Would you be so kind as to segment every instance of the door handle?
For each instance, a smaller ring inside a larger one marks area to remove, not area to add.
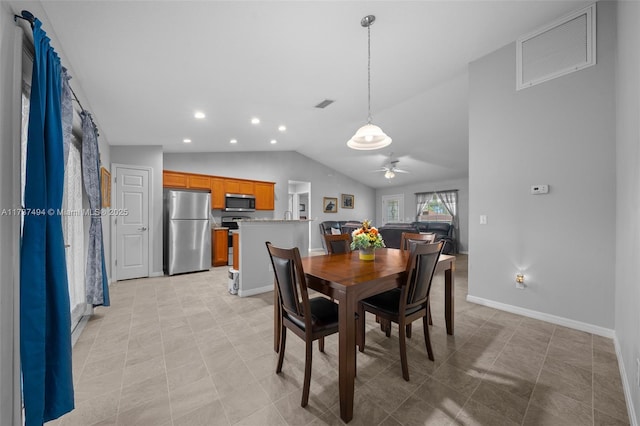
[[[147,229],[147,227],[143,227],[145,226],[142,227],[137,230],[142,231],[146,231]]]

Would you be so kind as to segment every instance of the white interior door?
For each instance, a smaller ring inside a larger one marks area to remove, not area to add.
[[[116,279],[120,280],[150,276],[149,275],[149,170],[118,166],[116,170],[116,178],[115,183],[116,191],[114,199],[116,200],[114,207],[118,213],[115,219],[116,269]]]
[[[404,203],[404,194],[399,194],[397,195],[390,195],[382,196],[382,225],[391,222],[402,222],[404,215],[403,209]]]

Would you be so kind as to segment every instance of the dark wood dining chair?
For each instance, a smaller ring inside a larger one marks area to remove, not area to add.
[[[365,312],[370,312],[387,321],[397,323],[399,327],[399,344],[403,378],[409,382],[409,376],[406,351],[406,343],[405,330],[407,325],[421,318],[423,319],[423,324],[425,343],[429,359],[434,360],[429,334],[427,316],[429,295],[433,276],[444,243],[440,242],[436,244],[414,244],[406,267],[406,282],[401,288],[390,290],[363,300],[359,304],[358,310],[359,322],[358,338],[359,350],[363,353],[365,346]]]
[[[324,235],[325,243],[327,250],[327,254],[342,254],[351,252],[350,244],[351,242],[351,238],[350,234],[346,233],[340,234],[333,234],[335,235],[327,234]]]
[[[282,369],[286,342],[286,328],[304,340],[306,345],[305,370],[301,406],[305,407],[308,403],[310,386],[312,357],[312,342],[319,339],[319,350],[324,353],[324,337],[331,334],[338,332],[338,305],[327,298],[317,297],[309,299],[305,275],[303,269],[298,248],[286,249],[274,247],[270,242],[266,242],[267,249],[272,263],[278,295],[280,320],[279,356],[277,365],[276,373],[280,373]]]
[[[403,232],[401,235],[401,239],[400,250],[407,250],[409,247],[409,242],[413,240],[418,241],[425,241],[428,243],[434,243],[436,235],[433,233],[417,233]]]

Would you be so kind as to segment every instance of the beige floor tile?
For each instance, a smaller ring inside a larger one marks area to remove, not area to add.
[[[116,282],[111,287],[111,308],[98,307],[74,347],[73,362],[77,409],[50,426],[89,425],[195,426],[201,425],[344,425],[339,416],[338,367],[338,335],[327,336],[324,355],[314,346],[310,402],[306,408],[300,407],[304,366],[304,342],[289,332],[282,374],[275,374],[277,356],[272,347],[273,293],[244,298],[227,293],[227,266],[200,273]],[[413,337],[406,340],[411,379],[408,383],[401,378],[397,326],[387,339],[372,315],[367,315],[365,353],[357,353],[354,418],[349,425],[498,425],[503,424],[544,425],[629,425],[613,340],[467,302],[466,256],[460,255],[457,263],[455,303],[456,327],[454,337],[445,334],[442,273],[435,277],[431,302],[434,324],[429,327],[436,362],[427,359],[421,322],[413,323]]]

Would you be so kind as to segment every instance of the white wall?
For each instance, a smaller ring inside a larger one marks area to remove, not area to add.
[[[18,317],[18,291],[15,281],[18,273],[17,266],[19,251],[19,216],[1,215],[0,220],[0,273],[1,280],[0,291],[0,424],[17,426],[21,424],[20,407]],[[0,209],[11,209],[20,207],[19,191],[20,185],[19,157],[20,137],[20,75],[14,75],[14,65],[20,65],[20,56],[14,61],[14,46],[16,45],[17,29],[13,21],[13,13],[7,4],[0,2]]]
[[[375,190],[305,156],[292,151],[274,152],[212,153],[198,153],[192,154],[164,153],[164,169],[229,177],[275,182],[275,209],[271,218],[283,218],[284,213],[288,208],[288,180],[311,182],[311,196],[307,208],[308,219],[316,219],[311,226],[311,249],[322,250],[318,223],[327,220],[359,220],[374,217],[375,209]],[[322,197],[337,197],[339,202],[342,193],[355,195],[355,209],[338,209],[338,213],[322,213]]]
[[[162,146],[115,146],[111,146],[110,159],[111,169],[113,164],[149,167],[152,169],[150,180],[150,202],[151,206],[150,211],[151,214],[149,227],[150,235],[153,235],[153,245],[150,254],[150,275],[163,275],[163,239],[162,212],[163,204],[162,181],[163,159]],[[112,169],[112,175],[116,171]]]
[[[469,253],[469,294],[471,298],[504,304],[574,321],[574,326],[587,327],[592,331],[611,335],[614,326],[615,174],[615,3],[598,3],[597,65],[518,92],[515,88],[515,43],[508,45],[470,64],[469,124]],[[548,195],[529,195],[530,185],[550,184]],[[524,271],[527,287],[524,291],[515,288],[515,273]],[[481,214],[488,216],[488,225],[479,225],[478,219]]]
[[[410,222],[415,221],[416,215],[416,198],[415,193],[426,192],[452,190],[458,189],[458,212],[459,218],[458,241],[458,248],[460,252],[466,253],[468,249],[469,200],[469,179],[458,179],[438,182],[427,182],[403,186],[380,189],[376,190],[376,224],[382,225],[382,196],[387,195],[404,194],[404,210],[405,222]]]
[[[623,1],[618,3],[618,51],[616,101],[617,119],[616,123],[617,137],[616,173],[617,181],[616,221],[615,304],[615,330],[624,372],[623,380],[629,392],[627,398],[630,414],[636,425],[640,423],[640,391],[635,383],[636,359],[640,357],[640,292],[637,279],[640,275],[640,195],[640,86],[639,81],[640,77],[640,3]]]

